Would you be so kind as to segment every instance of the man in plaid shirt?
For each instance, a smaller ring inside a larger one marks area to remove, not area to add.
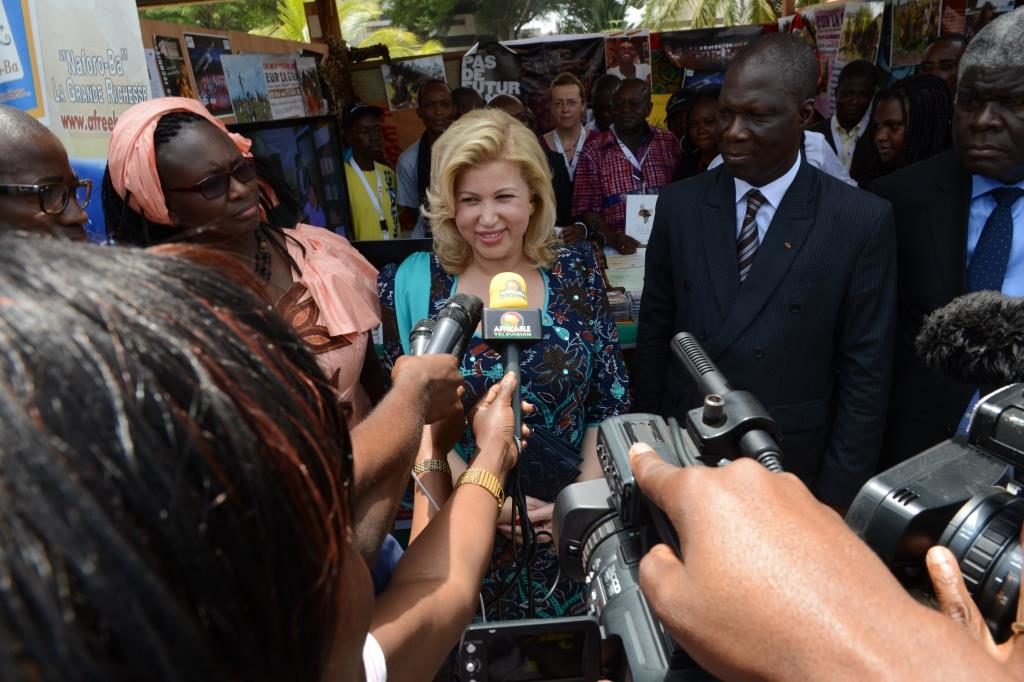
[[[612,102],[614,121],[608,132],[591,135],[582,152],[575,176],[572,213],[591,229],[600,232],[608,245],[625,254],[634,253],[639,243],[624,233],[627,194],[657,194],[663,185],[671,181],[678,162],[680,152],[678,140],[666,130],[649,126],[646,120],[652,108],[649,86],[642,80],[630,78],[622,81],[613,93]]]

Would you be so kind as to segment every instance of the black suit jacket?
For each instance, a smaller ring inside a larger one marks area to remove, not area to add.
[[[887,468],[953,435],[974,390],[973,386],[950,380],[925,368],[915,352],[914,343],[924,316],[966,292],[966,246],[971,187],[971,178],[952,150],[895,172],[874,182],[869,189],[890,202],[894,206],[898,246],[899,298],[895,367],[889,417],[881,465]]]
[[[849,171],[852,178],[863,187],[868,182],[878,176],[881,165],[881,161],[874,138],[877,127],[874,121],[869,119],[865,133],[860,137],[855,145]],[[837,146],[831,131],[831,118],[819,122],[808,128],[808,130],[822,134],[833,151],[838,154]]]
[[[890,380],[895,319],[896,258],[891,206],[886,202],[840,182],[803,162],[773,219],[742,287],[737,274],[735,188],[733,177],[725,166],[662,189],[647,252],[634,378],[637,410],[681,417],[703,400],[683,369],[670,357],[668,342],[676,332],[694,333],[735,388],[753,391],[781,427],[784,468],[800,476],[826,502],[845,506],[874,471],[881,443]]]

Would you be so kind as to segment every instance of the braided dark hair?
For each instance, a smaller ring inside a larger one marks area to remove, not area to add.
[[[905,140],[903,150],[897,163],[901,167],[916,163],[948,150],[951,146],[951,126],[953,110],[952,97],[944,80],[934,75],[922,74],[908,77],[895,82],[887,89],[882,91],[876,99],[876,103],[884,99],[896,99],[900,104],[905,126]]]
[[[163,225],[150,221],[130,206],[126,197],[122,198],[113,187],[107,167],[102,181],[101,196],[108,239],[116,243],[146,247],[161,243],[187,241],[191,233],[172,226]],[[276,245],[283,248],[282,228],[295,226],[300,210],[300,202],[269,162],[259,157],[254,157],[258,175],[276,195],[278,201],[274,204],[261,191],[260,202],[268,220],[257,228]],[[189,111],[173,111],[162,116],[158,122],[153,137],[156,152],[175,139],[185,127],[198,124],[210,124],[206,118]]]

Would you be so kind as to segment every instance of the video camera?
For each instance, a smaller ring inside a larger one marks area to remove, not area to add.
[[[1022,556],[1019,538],[1024,512],[1022,493],[1024,458],[1024,384],[1018,383],[994,391],[979,401],[972,415],[968,435],[947,440],[872,478],[859,492],[847,514],[846,523],[880,556],[902,583],[913,591],[931,591],[924,556],[931,545],[946,545],[958,559],[967,587],[997,642],[1007,640],[1015,616],[1020,587]]]
[[[554,502],[553,533],[563,574],[587,585],[587,617],[476,624],[467,630],[459,651],[459,669],[463,681],[546,680],[589,682],[599,680],[595,652],[600,652],[605,676],[613,680],[664,682],[712,679],[675,644],[653,614],[638,585],[638,563],[651,547],[665,541],[679,554],[679,544],[674,529],[662,511],[647,500],[633,478],[628,455],[633,443],[646,442],[666,461],[678,466],[721,466],[740,456],[752,457],[773,471],[782,471],[775,423],[752,393],[733,390],[690,333],[675,335],[670,347],[705,397],[703,406],[688,412],[685,430],[673,420],[650,414],[623,415],[604,420],[599,429],[597,452],[606,477],[565,487]],[[577,660],[558,654],[566,651],[591,652],[592,660]]]

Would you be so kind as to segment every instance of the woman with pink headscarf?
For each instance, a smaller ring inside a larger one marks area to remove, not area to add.
[[[462,380],[452,357],[421,356],[392,372],[393,387],[374,410],[370,396],[382,396],[382,375],[369,336],[380,321],[375,269],[343,238],[325,229],[303,225],[281,225],[282,206],[296,215],[297,201],[250,153],[250,140],[230,132],[195,99],[159,98],[133,106],[119,118],[112,135],[103,187],[103,206],[109,237],[119,245],[149,246],[170,242],[189,242],[232,253],[252,268],[263,295],[292,324],[336,389],[338,399],[351,425],[358,480],[375,483],[372,491],[356,499],[365,504],[362,528],[370,527],[363,554],[373,556],[395,513],[391,500],[397,500],[408,478],[423,425],[451,415],[458,401],[456,392]]]

